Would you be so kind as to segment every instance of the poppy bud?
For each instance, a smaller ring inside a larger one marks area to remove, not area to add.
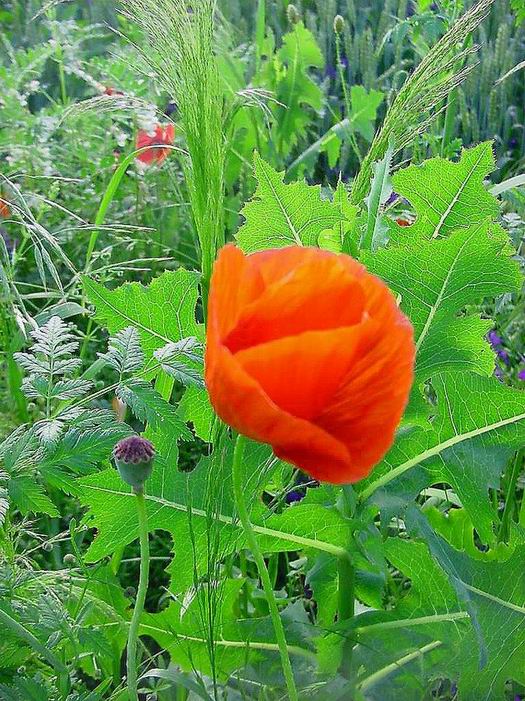
[[[297,24],[300,20],[300,16],[298,11],[295,5],[293,4],[289,4],[287,10],[287,17],[290,24],[293,25]]]
[[[345,23],[344,19],[341,15],[337,15],[334,19],[334,32],[339,35],[343,33],[345,27]]]
[[[75,555],[71,553],[66,553],[68,554],[64,555],[63,562],[65,566],[69,568],[70,567],[74,566],[76,563],[76,559]]]
[[[122,479],[133,488],[135,492],[141,492],[145,482],[151,474],[153,467],[153,463],[155,452],[153,445],[147,440],[138,435],[134,435],[123,439],[117,443],[113,451],[113,455],[116,466]]]
[[[213,271],[209,297],[205,377],[212,405],[221,419],[249,438],[271,445],[276,456],[298,467],[315,479],[339,484],[357,481],[366,476],[392,445],[395,432],[405,408],[412,383],[415,352],[412,326],[397,305],[396,299],[386,285],[351,257],[307,247],[292,247],[262,251],[246,256],[234,246],[228,244],[220,252]]]

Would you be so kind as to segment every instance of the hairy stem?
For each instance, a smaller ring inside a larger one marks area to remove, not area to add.
[[[149,571],[149,543],[146,504],[143,490],[136,492],[136,502],[139,528],[140,550],[140,572],[138,590],[134,609],[128,633],[127,652],[127,681],[130,701],[138,701],[137,680],[137,647],[140,619],[143,612],[148,585]]]
[[[507,486],[505,504],[498,535],[498,541],[502,542],[507,540],[509,536],[510,524],[511,518],[515,508],[516,500],[516,489],[518,480],[523,464],[523,459],[525,455],[524,450],[520,450],[516,454],[513,460]]]
[[[255,560],[266,598],[280,654],[281,662],[290,701],[298,701],[298,695],[293,675],[284,629],[279,613],[268,571],[262,554],[257,542],[244,498],[242,466],[242,461],[245,443],[245,438],[239,434],[237,439],[234,453],[232,470],[233,476],[233,488],[236,508],[251,551]]]
[[[355,613],[355,598],[354,594],[355,578],[355,571],[349,554],[348,557],[342,557],[338,558],[338,623],[352,619]],[[341,665],[341,671],[344,676],[349,677],[351,668],[354,643],[352,639],[347,638],[343,647],[343,657]]]

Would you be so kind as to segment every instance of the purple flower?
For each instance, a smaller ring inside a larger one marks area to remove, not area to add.
[[[301,501],[304,498],[305,494],[304,492],[297,490],[293,490],[286,493],[285,502],[288,504],[296,503]]]
[[[503,340],[494,329],[488,333],[487,338],[493,349],[497,351],[498,347],[503,345]]]
[[[389,206],[393,204],[399,199],[399,195],[395,192],[393,190],[389,197],[385,203],[385,206]]]
[[[505,349],[501,348],[497,350],[497,356],[508,366],[510,366],[511,362],[510,361],[510,357],[508,353]]]
[[[496,378],[502,382],[503,382],[504,377],[502,369],[498,366],[496,366],[494,371],[494,375]]]
[[[335,80],[337,76],[337,73],[336,66],[331,64],[327,64],[325,70],[324,74],[325,78],[329,78],[331,80]]]
[[[0,236],[4,241],[8,253],[12,253],[14,246],[14,242],[10,237],[6,230],[2,227],[0,227]]]
[[[522,381],[525,381],[525,368],[518,373],[518,379]]]

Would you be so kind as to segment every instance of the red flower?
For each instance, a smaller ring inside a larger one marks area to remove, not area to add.
[[[396,221],[397,224],[402,227],[407,227],[411,226],[411,222],[404,218],[397,218]]]
[[[111,96],[115,95],[122,96],[125,94],[121,91],[114,88],[110,86],[108,86],[104,88],[104,94]]]
[[[157,148],[147,149],[136,156],[138,160],[149,165],[153,163],[162,163],[170,153],[170,148],[158,148],[159,145],[172,145],[175,137],[175,127],[171,123],[165,126],[158,124],[156,125],[154,135],[150,135],[146,130],[140,130],[137,135],[136,144],[137,149],[149,146],[157,146]]]
[[[6,200],[2,199],[2,197],[0,197],[0,217],[3,218],[7,218],[11,216],[11,211],[9,206]]]
[[[412,384],[415,353],[412,325],[400,310],[386,285],[349,256],[334,254],[314,248],[292,247],[266,251],[247,256],[229,244],[221,250],[213,272],[209,300],[205,378],[213,407],[221,419],[252,439],[270,444],[278,457],[302,469],[317,479],[335,483],[353,482],[365,477],[391,446],[396,428],[404,411]]]

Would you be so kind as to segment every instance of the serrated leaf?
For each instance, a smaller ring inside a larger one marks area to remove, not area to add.
[[[284,36],[282,46],[278,53],[278,57],[285,68],[284,72],[276,87],[277,106],[275,110],[276,114],[276,138],[280,150],[284,155],[288,154],[300,137],[304,136],[306,127],[312,119],[307,110],[307,106],[319,111],[322,106],[322,92],[309,76],[307,71],[312,67],[321,68],[324,64],[323,56],[313,34],[304,26],[302,22],[298,22],[289,33]]]
[[[70,379],[59,381],[53,386],[49,395],[51,399],[57,399],[64,400],[77,398],[82,396],[92,387],[93,383],[90,381],[79,379]]]
[[[451,662],[455,660],[458,645],[470,629],[469,615],[459,601],[454,590],[441,569],[433,560],[424,544],[391,538],[385,542],[385,551],[392,565],[410,579],[410,590],[398,602],[394,609],[387,611],[369,611],[355,618],[348,626],[348,632],[357,631],[358,643],[354,651],[356,666],[359,670],[357,682],[358,689],[371,701],[380,701],[391,696],[416,701],[421,699],[428,684],[436,677],[451,678]]]
[[[86,277],[83,278],[84,289],[90,301],[96,308],[96,319],[113,334],[133,325],[140,335],[141,345],[147,361],[151,360],[154,351],[170,342],[175,342],[191,336],[200,337],[200,332],[195,316],[195,309],[198,298],[199,274],[181,269],[174,272],[168,271],[156,278],[147,288],[138,283],[127,283],[114,290],[109,290],[102,285]]]
[[[504,689],[506,681],[513,679],[520,683],[525,682],[525,608],[523,604],[525,600],[525,546],[520,545],[507,558],[493,562],[479,561],[468,557],[466,553],[457,551],[433,532],[420,512],[413,506],[408,515],[408,521],[411,530],[423,536],[427,541],[433,556],[447,574],[459,597],[466,601],[473,612],[475,627],[462,639],[455,666],[459,677],[459,692],[461,697],[483,701],[497,701],[504,697]]]
[[[9,495],[12,501],[24,516],[30,513],[44,513],[53,517],[61,516],[56,507],[45,493],[43,487],[31,477],[25,476],[18,476],[10,479],[8,486]]]
[[[141,347],[139,333],[135,327],[129,326],[116,333],[109,341],[109,347],[107,352],[98,354],[107,364],[119,373],[124,374],[131,373],[141,369],[145,361],[144,354]]]
[[[245,205],[241,213],[245,217],[245,222],[236,234],[237,243],[247,253],[268,248],[278,248],[294,245],[316,246],[321,232],[333,228],[337,223],[344,221],[345,217],[340,208],[328,200],[321,199],[321,186],[309,186],[304,181],[284,185],[284,173],[278,173],[255,152],[254,157],[255,176],[259,184],[252,200]]]
[[[132,429],[127,424],[117,422],[112,412],[99,412],[88,412],[88,416],[82,415],[75,419],[53,450],[47,452],[39,463],[39,468],[45,476],[54,468],[63,468],[83,474],[90,472],[102,462],[109,459],[113,448],[116,442],[132,433]]]
[[[401,307],[414,326],[417,355],[416,366],[417,376],[420,381],[427,379],[432,374],[446,369],[475,371],[484,374],[491,374],[494,367],[494,358],[489,346],[483,339],[491,322],[482,321],[475,315],[458,317],[458,313],[467,306],[509,291],[519,291],[522,277],[517,263],[511,260],[507,234],[487,221],[480,224],[454,232],[445,239],[436,241],[408,240],[400,245],[392,245],[374,255],[364,254],[363,261],[370,271],[381,277],[400,297]]]
[[[35,425],[35,432],[38,439],[45,447],[56,443],[59,439],[64,430],[65,427],[63,422],[57,419],[52,419],[43,421]]]
[[[494,538],[493,524],[497,516],[488,495],[488,489],[499,487],[500,475],[512,453],[525,443],[525,392],[505,387],[495,379],[460,373],[447,373],[432,378],[438,399],[438,412],[430,430],[416,429],[402,433],[385,458],[367,479],[357,485],[363,500],[371,497],[380,504],[384,492],[375,493],[388,485],[387,493],[391,500],[399,489],[399,507],[406,505],[406,497],[414,498],[423,487],[443,482],[452,486],[474,523],[483,543],[491,542]]]
[[[372,89],[368,92],[364,86],[354,85],[350,89],[351,105],[351,112],[349,116],[349,120],[351,128],[361,134],[367,141],[371,142],[374,136],[375,128],[375,124],[377,117],[377,110],[383,101],[384,97],[382,92]]]
[[[340,212],[342,219],[335,225],[333,229],[321,232],[318,241],[319,247],[337,253],[344,251],[355,255],[357,252],[357,244],[352,241],[350,247],[353,250],[348,250],[349,237],[358,212],[358,208],[350,203],[349,193],[342,181],[339,181],[333,196],[333,204]]]
[[[489,218],[496,218],[499,213],[499,206],[495,197],[489,193],[484,184],[484,180],[495,167],[492,142],[485,142],[475,147],[463,150],[459,163],[453,163],[441,158],[433,158],[418,166],[414,165],[399,171],[392,177],[393,187],[396,192],[410,201],[417,213],[417,221],[410,227],[398,231],[405,238],[434,238],[446,236],[456,229],[479,224]]]
[[[148,382],[132,378],[119,384],[115,392],[117,396],[127,405],[138,419],[147,424],[154,430],[170,431],[172,436],[182,437],[187,440],[192,440],[192,434],[178,414],[177,409],[163,398]]]
[[[176,540],[175,556],[169,568],[172,578],[171,588],[178,593],[192,585],[195,571],[201,575],[207,572],[211,536],[218,551],[214,557],[217,561],[244,546],[244,536],[232,504],[231,463],[233,446],[230,440],[226,455],[217,449],[211,457],[203,459],[191,473],[180,473],[171,459],[168,463],[160,453],[156,459],[152,475],[147,484],[146,503],[148,511],[150,530],[161,529],[169,531]],[[265,482],[259,484],[261,472],[269,463],[270,452],[268,447],[250,443],[246,451],[245,460],[247,501],[255,501],[254,528],[262,548],[268,552],[291,551],[308,548],[337,555],[350,539],[349,526],[336,510],[330,510],[320,504],[298,505],[279,514],[272,515],[256,506]],[[93,562],[111,553],[117,548],[133,541],[138,536],[134,495],[121,480],[115,470],[107,470],[77,481],[76,491],[82,503],[90,507],[89,514],[98,530],[97,537],[88,550],[87,560]],[[191,503],[191,523],[188,517]],[[210,507],[210,493],[214,503]]]
[[[190,337],[175,343],[171,343],[155,351],[154,356],[164,371],[186,387],[193,386],[204,389],[204,381],[202,376],[203,370],[202,344],[195,338]]]

